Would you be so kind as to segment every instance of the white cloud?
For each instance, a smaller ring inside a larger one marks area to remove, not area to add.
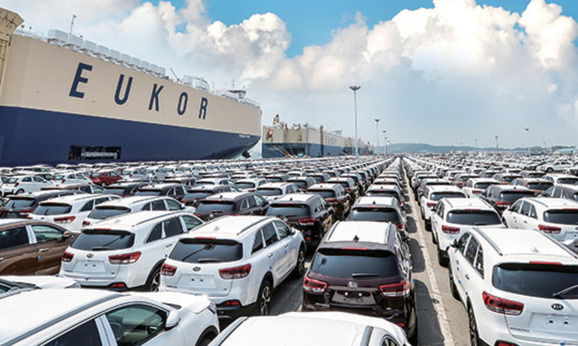
[[[185,8],[177,9],[168,2],[161,1],[158,6],[136,0],[42,0],[0,1],[0,5],[20,13],[27,23],[45,32],[53,26],[68,32],[71,14],[78,15],[74,30],[86,38],[174,70],[180,75],[187,74],[205,77],[219,88],[230,85],[232,80],[249,87],[248,96],[260,102],[263,109],[263,123],[268,124],[277,112],[288,123],[306,122],[344,131],[346,135],[353,135],[353,94],[348,87],[354,83],[363,86],[358,93],[359,134],[374,143],[376,132],[374,118],[381,117],[380,128],[385,129],[393,142],[427,142],[437,144],[465,143],[473,145],[476,138],[481,146],[493,146],[494,135],[499,134],[501,146],[518,146],[525,140],[523,128],[530,127],[537,142],[572,144],[578,126],[578,73],[575,40],[578,36],[578,26],[573,18],[564,16],[560,6],[540,0],[531,0],[523,14],[514,13],[495,7],[478,5],[474,0],[433,0],[434,8],[401,11],[391,20],[369,27],[359,12],[353,25],[333,29],[331,41],[324,45],[304,47],[302,55],[290,58],[284,55],[292,39],[285,22],[274,13],[255,14],[238,24],[228,25],[208,17],[204,0],[187,0]]]

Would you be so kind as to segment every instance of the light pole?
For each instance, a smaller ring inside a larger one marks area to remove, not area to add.
[[[495,136],[496,144],[496,155],[498,155],[499,149],[498,139],[498,135]]]
[[[527,143],[528,147],[528,155],[529,157],[531,153],[531,149],[529,132],[530,129],[529,128],[525,128],[525,131],[527,135],[528,141]]]
[[[386,134],[386,130],[383,130],[384,137],[385,149],[385,155],[387,158],[388,152],[387,144],[388,140]]]
[[[379,150],[377,149],[379,146],[379,123],[380,119],[376,119],[378,118],[374,119],[376,123],[376,133],[377,135],[376,150]]]
[[[350,86],[350,89],[353,90],[354,94],[354,102],[355,122],[355,139],[354,137],[355,145],[355,158],[358,159],[358,141],[357,122],[357,111],[356,92],[362,87],[358,86],[353,85],[355,86]]]
[[[77,17],[74,13],[71,20],[69,35],[72,36],[73,34],[73,30],[74,22]]]

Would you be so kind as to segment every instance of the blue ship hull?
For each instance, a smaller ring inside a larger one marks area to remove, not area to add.
[[[1,106],[0,111],[0,166],[28,165],[42,163],[48,164],[109,161],[156,161],[233,158],[254,146],[259,140],[260,136],[254,136],[182,127],[105,118],[23,108]],[[96,152],[103,151],[112,148],[119,153],[115,160],[92,154],[90,161],[80,160],[72,154],[73,148]]]

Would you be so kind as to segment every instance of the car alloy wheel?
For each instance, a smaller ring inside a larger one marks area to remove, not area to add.
[[[298,253],[297,261],[296,266],[293,272],[293,277],[295,278],[299,278],[303,276],[305,272],[305,251],[303,247],[304,246],[301,246]]]
[[[470,341],[472,346],[476,346],[481,345],[480,341],[477,327],[474,313],[472,308],[470,304],[468,307],[469,329],[470,337]]]
[[[270,281],[266,279],[262,284],[259,292],[258,299],[259,315],[269,315],[270,313],[271,297],[272,293],[272,289]]]
[[[460,297],[456,286],[454,281],[453,272],[451,268],[451,266],[449,266],[448,274],[449,280],[450,289],[453,297],[458,300],[460,300]]]

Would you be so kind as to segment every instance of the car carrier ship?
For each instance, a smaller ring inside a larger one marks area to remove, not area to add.
[[[51,30],[45,39],[21,28],[22,18],[16,13],[0,8],[0,166],[35,164],[77,163],[84,161],[141,161],[235,158],[253,147],[260,140],[261,122],[261,109],[255,101],[245,98],[245,90],[211,91],[207,82],[200,78],[187,77],[174,81],[167,76],[164,68],[70,34],[57,30]]]

